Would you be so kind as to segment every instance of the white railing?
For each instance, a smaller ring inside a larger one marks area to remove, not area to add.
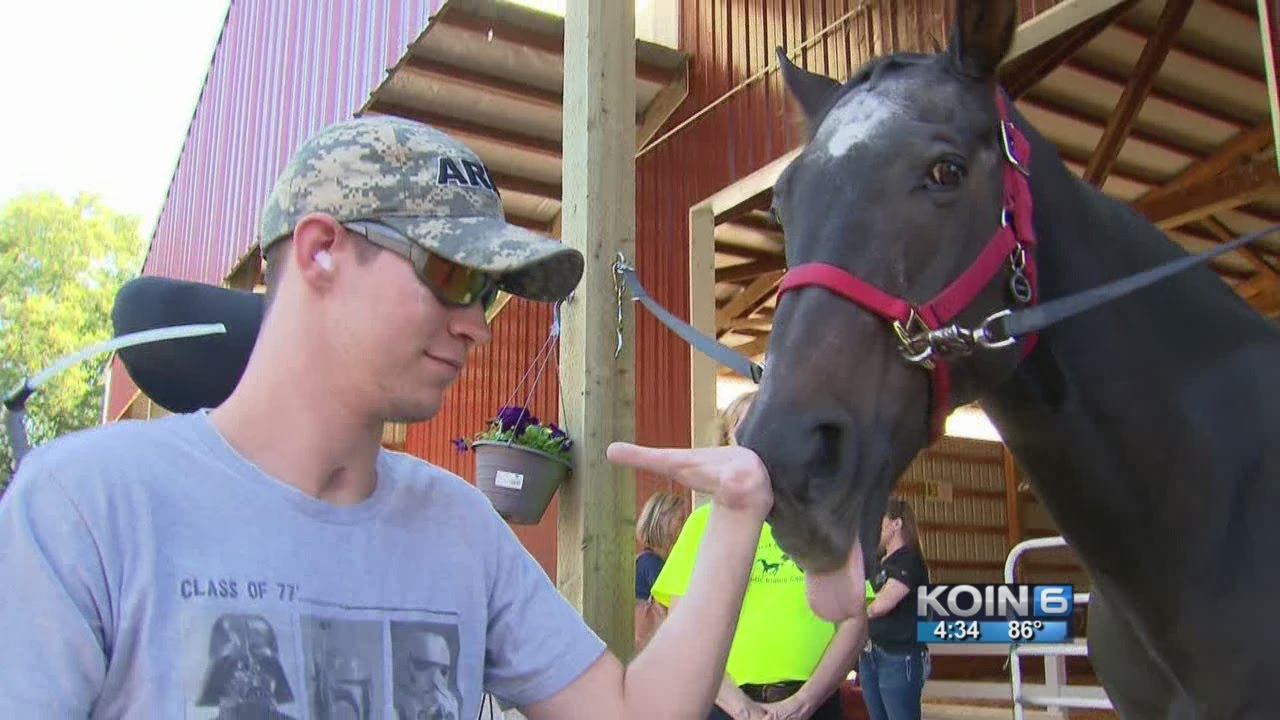
[[[1009,649],[1014,720],[1024,720],[1025,705],[1033,705],[1060,711],[1066,708],[1112,710],[1113,706],[1102,688],[1097,686],[1067,686],[1065,656],[1087,656],[1087,645],[1084,639],[1069,642],[1049,644],[1016,645]],[[1068,546],[1063,537],[1047,537],[1023,541],[1012,548],[1006,561],[1004,571],[1005,583],[1013,583],[1018,560],[1028,551]],[[1045,682],[1042,686],[1025,685],[1022,681],[1021,660],[1022,656],[1039,656],[1044,658]],[[1089,604],[1089,593],[1078,593],[1074,595],[1075,605]]]

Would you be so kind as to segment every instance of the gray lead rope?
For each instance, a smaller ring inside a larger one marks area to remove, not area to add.
[[[673,315],[650,297],[636,278],[635,271],[620,254],[614,270],[625,277],[633,300],[641,303],[665,325],[687,343],[699,351],[739,374],[759,384],[765,367],[753,361],[744,355],[712,339]]]
[[[1259,231],[1243,235],[1204,252],[1175,260],[1101,286],[1006,314],[998,325],[1005,338],[1014,338],[1038,331],[1078,314],[1206,262],[1216,257],[1262,238],[1280,229],[1279,223]]]

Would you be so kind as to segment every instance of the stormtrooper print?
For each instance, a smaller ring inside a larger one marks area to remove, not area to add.
[[[457,626],[419,622],[391,622],[391,631],[394,685],[393,694],[397,720],[459,720],[461,699],[457,683]]]

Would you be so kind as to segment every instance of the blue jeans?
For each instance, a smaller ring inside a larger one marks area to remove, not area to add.
[[[927,649],[905,654],[890,653],[872,644],[862,653],[857,670],[857,678],[870,720],[920,720],[922,689],[932,667]]]

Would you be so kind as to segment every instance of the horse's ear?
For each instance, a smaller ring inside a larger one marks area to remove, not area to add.
[[[961,70],[970,75],[983,79],[994,79],[996,71],[1011,47],[1018,20],[1018,0],[957,0],[955,4],[955,20],[950,32],[949,51]]]
[[[811,124],[820,112],[825,108],[832,94],[839,89],[840,84],[831,78],[811,72],[797,66],[791,62],[783,48],[777,46],[776,54],[786,86],[792,95],[803,109],[808,120]]]

